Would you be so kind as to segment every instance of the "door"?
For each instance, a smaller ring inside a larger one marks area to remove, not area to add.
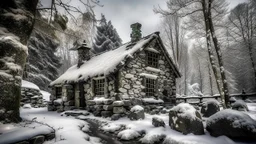
[[[80,95],[79,88],[79,84],[75,84],[75,106],[76,108],[80,108]]]
[[[83,107],[83,109],[86,105],[85,100],[85,96],[84,87],[83,83],[79,83],[79,90],[80,94],[79,92],[79,97],[80,101],[79,99],[80,103],[80,105],[79,103],[80,107]]]

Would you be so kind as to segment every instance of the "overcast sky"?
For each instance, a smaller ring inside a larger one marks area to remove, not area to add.
[[[159,26],[160,20],[161,22],[161,17],[159,14],[155,14],[153,11],[153,7],[158,5],[162,7],[162,8],[166,8],[166,1],[168,0],[100,0],[100,3],[104,5],[103,7],[98,7],[94,10],[99,20],[102,12],[105,16],[107,20],[111,20],[113,25],[114,25],[123,41],[124,42],[126,42],[130,40],[130,35],[131,31],[130,26],[133,23],[138,22],[142,24],[142,35],[146,35],[160,30]],[[239,3],[246,1],[247,0],[228,0],[230,4],[230,8],[232,8],[238,4]]]

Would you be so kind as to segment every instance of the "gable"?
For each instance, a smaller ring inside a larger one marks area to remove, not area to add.
[[[153,41],[152,44],[151,44],[146,48],[144,49],[146,50],[154,52],[158,52],[163,56],[164,56],[168,63],[174,73],[176,77],[176,78],[180,78],[181,76],[180,72],[179,71],[179,70],[176,65],[173,61],[173,60],[167,50],[165,46],[164,46],[162,41],[160,37],[159,37]]]

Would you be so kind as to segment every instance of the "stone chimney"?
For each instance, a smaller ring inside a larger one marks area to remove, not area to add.
[[[89,47],[88,46],[85,40],[83,41],[85,42],[81,43],[83,44],[77,47],[78,55],[78,62],[77,66],[78,68],[82,65],[84,61],[88,61],[91,57],[91,48]]]
[[[138,23],[135,23],[130,26],[132,29],[132,33],[130,34],[131,40],[131,42],[135,42],[139,40],[139,38],[140,40],[142,36],[141,31],[141,27],[142,25],[141,24],[137,22]]]

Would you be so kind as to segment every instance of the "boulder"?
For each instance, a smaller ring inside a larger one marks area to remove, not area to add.
[[[97,103],[93,100],[88,100],[87,103],[87,105],[91,106],[96,104]]]
[[[145,118],[144,109],[144,108],[138,105],[137,105],[133,107],[132,107],[128,116],[129,119],[131,120],[135,120],[144,119]]]
[[[113,113],[112,111],[102,111],[101,114],[101,116],[106,118],[107,117],[111,117]]]
[[[41,135],[34,137],[31,139],[31,144],[43,144],[45,139],[45,137]]]
[[[156,127],[162,127],[160,126],[165,127],[165,121],[164,123],[163,119],[157,117],[153,117],[152,120],[152,125]]]
[[[204,129],[203,124],[200,113],[191,105],[187,103],[181,103],[171,109],[169,113],[169,124],[171,128],[184,134],[187,134],[192,133],[196,135],[200,135],[204,134]]]
[[[113,106],[111,105],[103,105],[103,109],[108,111],[109,110],[113,110]]]
[[[231,108],[239,111],[249,111],[249,110],[246,103],[242,100],[236,100],[232,105],[231,107],[233,107]]]
[[[114,107],[113,109],[113,113],[118,114],[125,113],[126,111],[127,110],[123,107]]]
[[[113,100],[109,99],[105,100],[104,103],[105,105],[109,105],[113,103]]]
[[[124,106],[131,106],[131,101],[129,100],[123,100]]]
[[[114,101],[113,104],[114,107],[124,106],[124,102],[122,101]]]
[[[209,100],[204,102],[201,109],[201,113],[203,116],[204,117],[209,117],[219,111],[220,111],[219,102],[217,100],[213,99],[214,100]]]
[[[227,136],[231,138],[249,140],[256,140],[256,121],[254,120],[248,115],[243,112],[238,111],[229,109],[225,109],[225,110],[220,111],[208,118],[207,122],[206,123],[206,128],[208,132],[213,136],[217,137],[223,135]]]
[[[118,120],[121,116],[120,114],[114,114],[111,116],[111,120],[116,121],[114,120]]]

